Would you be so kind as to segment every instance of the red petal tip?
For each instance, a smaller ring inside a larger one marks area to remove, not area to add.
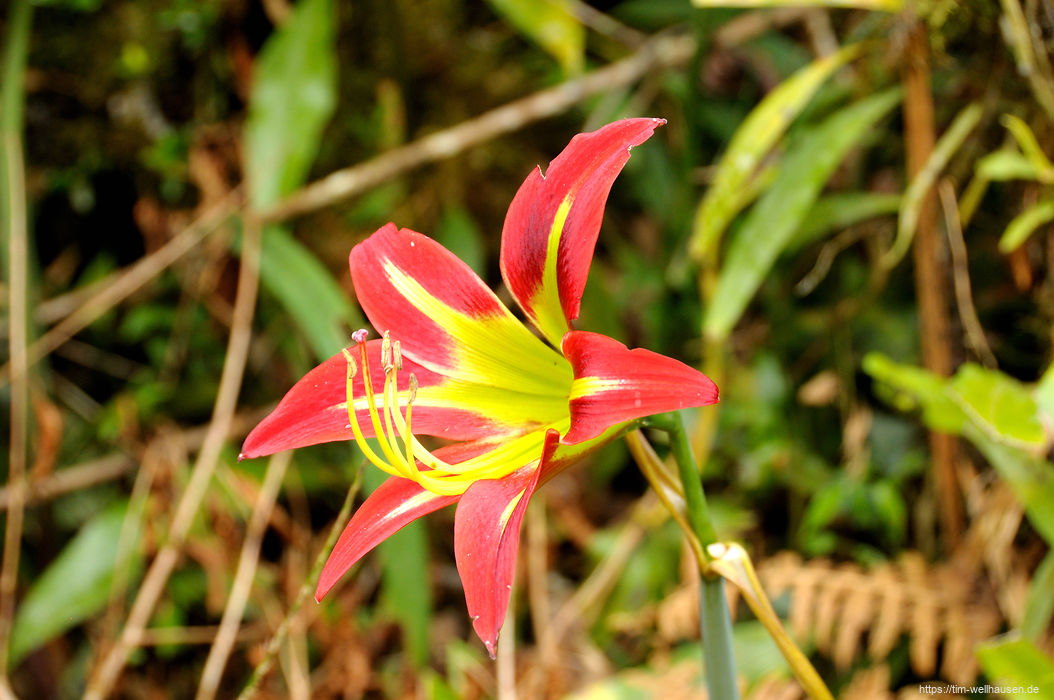
[[[496,639],[492,641],[484,641],[484,644],[492,661],[496,659],[496,645],[497,641]]]
[[[247,458],[246,454],[244,452],[240,452],[236,460],[240,462]]]

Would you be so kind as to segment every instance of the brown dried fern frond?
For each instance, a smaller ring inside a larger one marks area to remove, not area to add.
[[[853,564],[833,564],[824,560],[803,561],[796,553],[783,553],[759,563],[758,573],[769,594],[775,598],[788,591],[791,596],[790,628],[799,639],[812,639],[820,652],[829,655],[839,669],[846,669],[857,659],[866,636],[868,657],[876,661],[884,661],[903,633],[909,636],[909,654],[913,671],[923,677],[932,677],[937,669],[938,648],[943,641],[941,676],[957,684],[970,684],[977,676],[977,665],[970,651],[976,643],[996,633],[1002,618],[993,602],[976,594],[971,578],[949,564],[928,565],[918,552],[906,552],[898,560],[866,571]]]

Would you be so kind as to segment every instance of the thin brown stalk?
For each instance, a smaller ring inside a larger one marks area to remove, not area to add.
[[[648,39],[647,35],[631,27],[620,22],[609,15],[595,8],[582,0],[565,0],[558,5],[564,7],[585,26],[628,47],[637,48],[644,44]]]
[[[22,538],[25,495],[25,474],[27,459],[27,428],[29,405],[27,346],[27,288],[28,242],[21,134],[5,131],[2,138],[5,158],[8,208],[6,224],[8,235],[8,300],[10,324],[9,345],[12,372],[8,482],[10,504],[7,512],[2,563],[0,567],[0,678],[6,688],[7,663]]]
[[[558,610],[552,619],[551,632],[556,644],[560,644],[566,635],[577,625],[589,626],[599,602],[613,589],[637,545],[642,541],[646,530],[643,522],[651,522],[664,517],[665,511],[653,493],[648,492],[633,506],[631,518],[622,528],[609,554],[589,575],[576,591]]]
[[[500,642],[496,651],[496,670],[497,700],[517,700],[516,675],[516,665],[515,661],[516,649],[516,629],[515,610],[516,604],[515,591],[511,596],[502,627],[502,633]]]
[[[987,340],[973,301],[969,275],[967,250],[961,225],[954,187],[950,180],[946,179],[939,184],[939,192],[952,261],[954,288],[960,317],[966,337],[966,341],[985,365],[990,368],[995,368],[998,364]]]
[[[26,490],[25,505],[32,505],[48,501],[68,493],[116,479],[136,469],[138,463],[132,456],[122,453],[116,453],[58,469],[45,479],[29,483]],[[226,439],[243,436],[268,413],[270,409],[254,409],[235,415]],[[174,439],[189,451],[194,452],[202,446],[209,426],[196,426],[175,434]],[[0,487],[0,510],[8,509],[13,494],[8,486]]]
[[[165,645],[203,645],[212,643],[216,636],[219,626],[211,625],[199,626],[161,627],[142,630],[140,635],[135,641],[136,646],[143,647]],[[235,641],[241,643],[257,641],[266,635],[267,631],[265,624],[254,623],[243,627],[238,630]]]
[[[198,218],[160,248],[131,265],[112,281],[93,294],[64,319],[28,347],[26,365],[30,367],[140,288],[194,248],[201,240],[221,226],[236,211],[242,200],[241,190],[234,190],[225,198],[206,210]],[[0,384],[10,379],[11,367],[10,363],[0,367]]]
[[[932,188],[926,194],[919,213],[917,231],[912,245],[916,291],[918,298],[920,335],[923,363],[926,368],[941,376],[948,376],[953,368],[949,342],[948,302],[944,284],[946,278],[941,259],[936,214],[936,194]],[[928,41],[925,25],[918,24],[910,33],[902,77],[905,89],[904,114],[908,175],[911,180],[925,168],[936,143]],[[953,550],[961,538],[963,527],[963,514],[955,478],[957,441],[949,434],[930,431],[929,438],[941,526],[947,548]]]
[[[265,477],[246,528],[246,533],[230,594],[222,615],[220,625],[204,666],[196,696],[197,700],[210,700],[214,698],[227,660],[233,647],[249,595],[258,563],[263,534],[280,490],[292,453],[287,451],[273,456],[269,461]]]
[[[548,587],[549,567],[547,553],[548,542],[545,503],[537,494],[528,507],[526,515],[526,589],[532,626],[540,660],[538,664],[532,665],[523,684],[524,694],[533,697],[543,694],[538,685],[544,675],[552,676],[552,671],[558,664],[558,647],[552,634],[550,597]]]
[[[650,42],[628,57],[581,76],[494,109],[479,116],[393,149],[366,162],[337,171],[304,187],[276,204],[260,213],[262,221],[267,223],[286,219],[331,205],[385,181],[406,170],[458,154],[470,147],[516,130],[541,119],[559,114],[589,97],[633,82],[655,70],[680,65],[688,61],[695,49],[695,40],[684,36],[663,36]]]
[[[252,675],[238,696],[237,700],[247,700],[255,696],[260,684],[273,666],[275,658],[282,647],[294,620],[298,615],[303,604],[313,592],[322,569],[339,535],[343,530],[349,517],[352,506],[361,484],[361,466],[354,481],[349,488],[344,501],[324,544],[317,556],[310,573],[302,585],[295,600],[277,629],[269,641],[265,650],[263,659],[255,667]]]
[[[211,422],[192,472],[190,480],[178,505],[169,530],[169,538],[151,564],[136,597],[121,635],[91,675],[85,699],[100,700],[109,694],[135,645],[135,640],[148,623],[167,582],[179,559],[182,547],[213,475],[223,445],[229,433],[247,359],[259,280],[260,240],[260,223],[246,216],[243,227],[243,242],[238,284],[234,307],[233,322]]]

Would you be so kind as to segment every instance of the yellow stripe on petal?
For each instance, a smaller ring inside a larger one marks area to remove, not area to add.
[[[626,383],[623,379],[609,378],[589,376],[574,378],[568,398],[568,401],[620,388]]]
[[[508,504],[501,514],[499,521],[499,533],[504,534],[505,529],[515,510],[518,504],[525,494],[526,490],[523,490],[518,493]]]
[[[534,315],[534,322],[541,331],[555,346],[559,347],[562,337],[569,329],[559,294],[558,270],[559,250],[567,218],[574,200],[573,194],[568,194],[561,203],[556,212],[547,242],[546,255],[541,284],[531,302],[530,307]]]
[[[439,365],[430,358],[411,355],[410,350],[404,350],[407,356],[435,372],[466,381],[501,387],[507,391],[541,395],[565,397],[572,380],[571,367],[563,357],[536,337],[509,312],[476,317],[453,308],[434,296],[415,279],[386,258],[383,264],[383,270],[395,291],[432,320],[450,336],[453,360],[448,366]]]

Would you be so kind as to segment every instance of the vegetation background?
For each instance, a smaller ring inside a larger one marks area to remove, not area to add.
[[[636,152],[612,192],[584,305],[583,326],[701,365],[722,387],[721,405],[688,415],[723,538],[744,542],[788,627],[837,694],[849,698],[918,697],[920,684],[1036,686],[1008,697],[1053,697],[1054,525],[1052,322],[1054,315],[1054,67],[1054,7],[1049,0],[817,0],[792,7],[776,0],[540,0],[335,2],[331,0],[10,0],[4,14],[0,107],[5,359],[1,410],[9,423],[0,600],[0,690],[27,698],[236,696],[276,697],[575,698],[697,697],[699,645],[693,565],[620,443],[547,486],[528,511],[517,593],[496,664],[471,635],[451,550],[451,512],[441,512],[391,538],[320,605],[302,601],[330,530],[346,516],[346,495],[379,483],[348,444],[325,445],[266,460],[236,461],[240,439],[296,379],[363,325],[346,269],[349,248],[389,220],[436,237],[497,286],[497,242],[508,201],[531,168],[552,159],[574,134],[625,116],[662,116],[670,122]],[[744,606],[738,606],[734,635],[745,694],[753,699],[802,697],[778,651]]]

